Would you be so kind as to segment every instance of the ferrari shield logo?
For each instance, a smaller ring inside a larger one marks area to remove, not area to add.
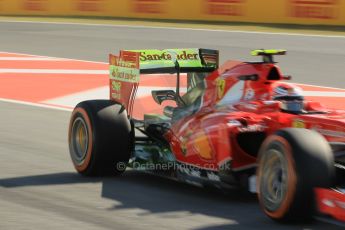
[[[297,119],[292,122],[292,127],[297,128],[306,128],[306,126],[303,120]]]
[[[225,87],[226,83],[224,79],[217,79],[216,83],[217,87],[217,98],[219,99],[223,97],[225,91]]]

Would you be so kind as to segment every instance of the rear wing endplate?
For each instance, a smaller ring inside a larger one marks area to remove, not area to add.
[[[109,56],[109,61],[110,83],[110,100],[116,101],[124,106],[127,111],[129,117],[131,116],[133,108],[134,100],[136,92],[139,82],[140,78],[139,59],[139,53],[135,52],[124,51],[120,51],[120,55],[116,56],[111,54]]]

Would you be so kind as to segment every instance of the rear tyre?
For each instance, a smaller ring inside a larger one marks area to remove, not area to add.
[[[87,176],[97,176],[115,174],[121,174],[126,168],[130,156],[133,143],[133,134],[130,122],[127,116],[126,110],[120,105],[108,100],[92,100],[82,102],[77,105],[72,113],[70,121],[68,138],[69,142],[69,149],[72,161],[77,171],[81,174]]]
[[[279,131],[266,139],[261,147],[258,158],[257,183],[258,198],[261,206],[266,215],[275,220],[280,221],[289,221],[293,220],[298,221],[310,219],[313,213],[315,204],[313,188],[318,187],[328,187],[332,186],[335,180],[335,175],[334,158],[330,146],[323,136],[313,131],[305,129],[288,128]]]

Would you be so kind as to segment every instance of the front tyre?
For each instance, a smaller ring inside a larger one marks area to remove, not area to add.
[[[99,176],[107,174],[119,174],[124,171],[130,157],[133,143],[133,134],[130,122],[127,117],[126,111],[123,106],[108,100],[92,100],[79,103],[75,108],[71,116],[68,135],[70,155],[75,168],[80,174],[87,176]]]
[[[279,131],[267,138],[260,149],[258,160],[257,179],[257,187],[259,202],[266,215],[273,219],[278,221],[303,220],[310,219],[314,210],[314,195],[313,188],[318,187],[331,187],[335,179],[335,175],[334,158],[330,146],[323,136],[313,131],[305,129],[288,128]]]

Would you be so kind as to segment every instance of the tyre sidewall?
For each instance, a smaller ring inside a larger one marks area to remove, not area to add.
[[[297,181],[296,166],[293,155],[291,146],[287,140],[282,137],[278,135],[273,135],[266,139],[262,146],[259,154],[258,175],[257,174],[258,182],[258,194],[260,204],[265,213],[270,217],[274,219],[279,219],[283,217],[287,213],[290,208],[292,202],[295,197]],[[262,161],[264,157],[264,152],[270,149],[279,150],[284,156],[287,161],[288,173],[288,189],[285,197],[281,203],[280,207],[274,211],[275,212],[267,210],[264,204],[263,199],[260,195],[261,191],[260,185],[261,181],[260,180],[263,168],[261,167],[264,165]]]
[[[85,121],[89,135],[89,148],[84,162],[80,165],[76,164],[72,156],[72,160],[77,171],[82,174],[91,176],[98,175],[103,175],[107,174],[114,175],[122,173],[126,168],[122,166],[127,164],[130,157],[131,150],[133,147],[132,128],[124,107],[119,104],[106,100],[95,100],[93,101],[85,101],[78,104],[72,114],[69,131],[69,142],[71,142],[71,126],[73,124],[73,120],[79,116]],[[121,164],[122,168],[116,168],[117,164]],[[71,150],[71,143],[70,144],[70,152]]]
[[[69,125],[69,133],[68,138],[69,144],[69,148],[72,161],[75,168],[78,172],[82,172],[87,171],[87,169],[91,167],[90,166],[91,162],[94,162],[94,154],[92,154],[94,146],[94,142],[93,127],[92,123],[89,117],[88,113],[84,108],[80,107],[76,107],[73,112],[71,116],[71,121]],[[72,132],[71,132],[74,121],[79,117],[80,118],[85,122],[88,133],[89,142],[88,143],[87,151],[86,155],[84,159],[81,163],[77,162],[72,152],[74,152],[72,145]]]
[[[260,150],[258,161],[258,195],[260,204],[267,215],[273,219],[282,221],[297,220],[306,220],[311,218],[315,210],[314,187],[329,187],[333,185],[335,177],[334,158],[332,151],[328,143],[324,137],[314,131],[304,129],[288,128],[277,132],[265,140]],[[260,193],[260,188],[261,170],[263,155],[275,142],[281,143],[286,150],[284,153],[288,162],[289,175],[296,175],[296,178],[290,177],[293,181],[289,181],[288,185],[294,186],[294,188],[288,188],[286,203],[282,203],[283,211],[270,212],[264,207]]]

